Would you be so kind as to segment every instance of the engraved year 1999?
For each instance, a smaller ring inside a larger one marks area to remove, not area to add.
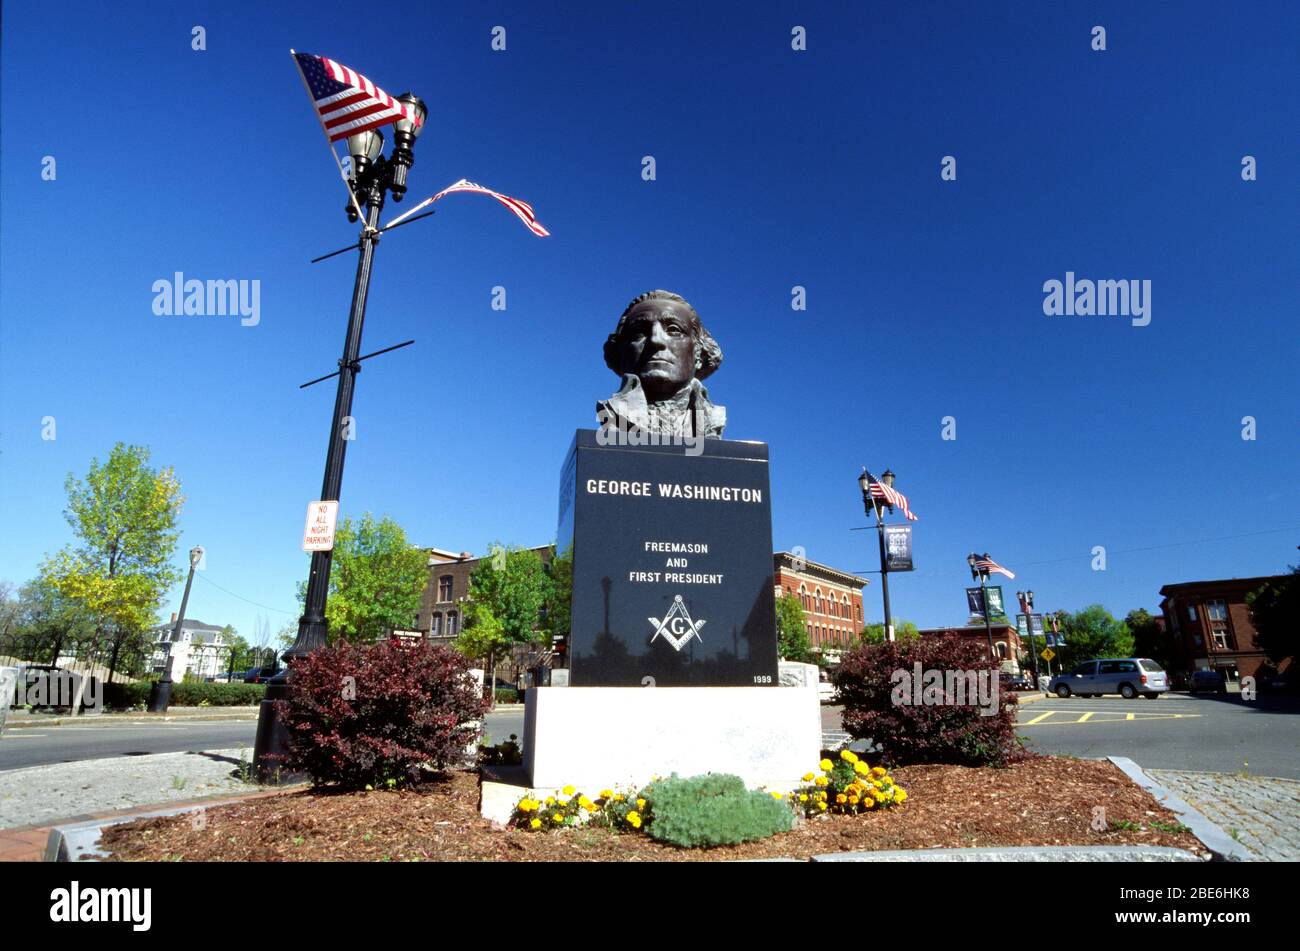
[[[754,684],[772,684],[772,675],[754,675],[753,680]]]

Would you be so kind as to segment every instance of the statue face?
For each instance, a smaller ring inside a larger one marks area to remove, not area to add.
[[[693,379],[696,367],[696,341],[685,309],[678,313],[676,301],[648,300],[636,306],[629,314],[619,341],[622,372],[635,374],[639,378],[648,398],[653,400],[666,398],[678,392]]]

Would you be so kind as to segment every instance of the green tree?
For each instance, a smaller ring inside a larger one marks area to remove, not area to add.
[[[1067,644],[1060,650],[1062,667],[1066,669],[1075,664],[1089,659],[1105,657],[1133,657],[1134,644],[1133,637],[1125,623],[1116,619],[1100,604],[1095,604],[1074,613],[1062,612],[1061,621],[1061,632]]]
[[[540,643],[550,631],[542,626],[543,609],[554,594],[554,583],[537,551],[492,544],[489,556],[480,560],[470,578],[470,606],[465,615],[466,621],[457,645],[467,656],[487,659],[489,696],[495,698],[496,661],[499,656],[514,647]],[[474,633],[474,627],[482,627],[481,631]]]
[[[377,520],[367,511],[358,522],[346,517],[336,532],[326,614],[330,642],[342,639],[354,642],[371,643],[388,637],[394,629],[410,629],[418,615],[423,591],[428,579],[427,556],[423,550],[411,545],[401,527],[387,515]],[[299,586],[299,601],[305,601],[306,581]]]
[[[876,645],[883,644],[885,639],[884,622],[873,622],[864,626],[859,634],[859,639],[862,643]],[[894,627],[895,641],[900,642],[918,640],[920,636],[918,627],[915,623],[907,620],[894,620]]]
[[[228,675],[252,666],[250,660],[251,649],[246,639],[239,635],[234,627],[230,625],[226,625],[221,632],[223,644],[222,653],[218,660],[219,670],[224,661],[224,670]]]
[[[1300,630],[1300,566],[1293,566],[1289,574],[1268,583],[1245,597],[1256,631],[1256,642],[1274,664],[1279,664],[1296,654],[1297,634]]]
[[[67,600],[81,604],[94,619],[97,643],[108,642],[110,680],[123,654],[131,658],[143,657],[149,647],[149,632],[164,594],[184,575],[171,561],[179,535],[177,520],[183,501],[179,483],[170,467],[159,470],[149,467],[149,449],[117,443],[103,466],[94,458],[84,482],[70,474],[65,484],[68,500],[65,516],[78,540],[41,565],[42,581]]]
[[[1133,656],[1150,658],[1158,662],[1163,668],[1168,669],[1173,661],[1172,645],[1163,634],[1158,620],[1142,607],[1129,612],[1124,621],[1133,639]]]
[[[783,660],[806,663],[815,662],[815,655],[812,650],[807,630],[806,616],[799,597],[791,592],[776,598],[776,615],[779,655]]]

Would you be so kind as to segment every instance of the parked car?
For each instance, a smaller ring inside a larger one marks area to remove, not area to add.
[[[999,673],[1000,689],[1014,691],[1027,691],[1036,689],[1029,675],[1023,672],[1015,673],[1003,671]]]
[[[1210,691],[1225,695],[1227,691],[1226,680],[1222,671],[1211,669],[1199,669],[1192,672],[1188,684],[1188,692],[1193,694],[1203,691]]]
[[[1071,672],[1054,677],[1049,683],[1049,691],[1064,699],[1073,695],[1097,697],[1106,694],[1119,694],[1127,700],[1140,696],[1154,700],[1170,688],[1166,672],[1153,660],[1145,658],[1105,658],[1081,662]]]
[[[243,679],[243,683],[264,683],[276,675],[281,669],[279,665],[267,665],[265,666],[253,667],[244,672]]]

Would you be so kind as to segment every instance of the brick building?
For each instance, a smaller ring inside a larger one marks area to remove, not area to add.
[[[839,651],[855,644],[864,625],[862,591],[868,580],[800,557],[788,552],[776,552],[774,556],[774,586],[776,598],[790,593],[800,598],[805,612],[810,643],[814,651],[836,657]]]
[[[450,643],[460,632],[463,616],[464,602],[469,600],[471,575],[481,560],[468,552],[457,553],[430,547],[428,551],[429,579],[422,596],[421,606],[414,628],[438,643]],[[550,562],[550,546],[539,546],[532,549],[540,554],[544,563]]]
[[[1233,682],[1244,676],[1259,676],[1263,667],[1265,674],[1275,669],[1257,642],[1255,630],[1245,596],[1272,581],[1279,581],[1283,576],[1261,577],[1178,583],[1162,587],[1160,607],[1171,649],[1171,673],[1186,676],[1198,669],[1219,669]]]
[[[991,619],[990,629],[992,634],[994,648],[1005,670],[1018,673],[1020,669],[1018,658],[1022,650],[1022,644],[1015,625]],[[921,637],[958,636],[976,641],[987,651],[988,637],[983,621],[962,626],[919,630]]]

